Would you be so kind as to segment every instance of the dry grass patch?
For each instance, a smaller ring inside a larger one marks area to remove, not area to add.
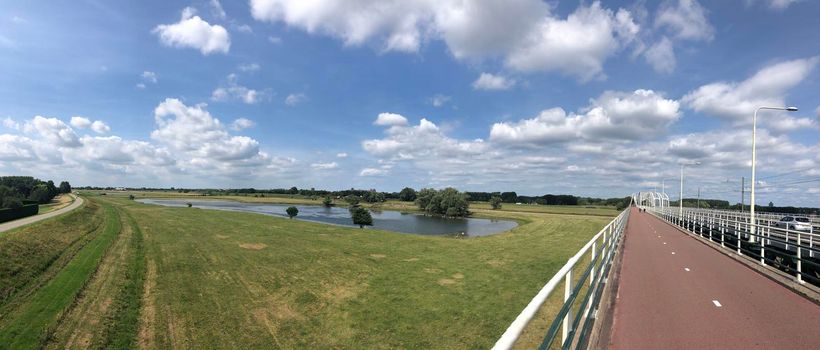
[[[384,254],[370,254],[370,257],[377,259],[381,259],[386,257],[386,255]]]
[[[253,250],[261,250],[267,247],[267,245],[263,243],[242,243],[244,244],[239,244],[240,247],[244,249]]]

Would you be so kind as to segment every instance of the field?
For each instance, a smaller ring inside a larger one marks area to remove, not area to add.
[[[489,348],[529,300],[580,246],[618,213],[613,209],[505,205],[502,211],[486,210],[480,203],[471,206],[478,216],[512,218],[522,224],[509,232],[487,237],[463,239],[421,236],[334,226],[246,213],[144,205],[127,199],[127,193],[108,193],[104,196],[87,194],[88,204],[70,214],[6,234],[0,241],[0,258],[11,259],[24,274],[0,269],[3,297],[0,301],[0,349],[9,344],[51,348],[126,347],[143,348]],[[246,200],[283,202],[282,198],[241,197]],[[400,202],[387,202],[384,209],[407,206]],[[310,199],[290,198],[295,203],[305,204]],[[158,198],[157,193],[135,195]],[[35,267],[26,267],[27,261],[38,262]],[[58,296],[53,286],[63,286]]]

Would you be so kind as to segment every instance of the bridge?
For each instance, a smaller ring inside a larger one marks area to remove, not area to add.
[[[632,195],[632,204],[581,248],[540,290],[496,342],[494,349],[584,349],[758,349],[776,348],[791,349],[816,349],[820,344],[820,254],[820,217],[808,216],[810,230],[796,230],[790,227],[778,227],[776,223],[787,214],[759,213],[752,219],[748,212],[670,207],[668,195],[644,192]]]

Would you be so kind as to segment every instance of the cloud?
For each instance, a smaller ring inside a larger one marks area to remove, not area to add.
[[[511,88],[516,84],[515,80],[509,79],[503,76],[490,74],[491,73],[482,73],[477,80],[475,80],[472,84],[473,89],[480,90],[506,90]]]
[[[389,170],[376,168],[365,168],[360,171],[359,176],[366,177],[377,176],[381,176],[386,174],[390,171]]]
[[[574,140],[597,140],[601,139],[618,140],[637,140],[652,139],[664,134],[669,126],[680,118],[679,101],[664,98],[662,94],[649,90],[636,90],[632,92],[617,92],[607,91],[597,98],[592,100],[589,106],[583,109],[581,114],[567,113],[561,108],[552,108],[543,111],[536,117],[515,122],[500,122],[493,125],[490,132],[490,141],[514,145],[539,145],[566,142]]]
[[[818,129],[818,124],[813,119],[807,118],[796,118],[784,115],[775,119],[769,118],[765,118],[762,120],[765,124],[768,130],[775,134],[781,134],[796,131]]]
[[[240,32],[242,33],[249,34],[253,33],[253,30],[249,25],[245,24],[241,24],[243,25],[239,25],[235,26],[235,29]]]
[[[110,127],[108,125],[101,121],[98,120],[93,122],[90,126],[91,130],[99,134],[104,134],[109,132],[110,131]]]
[[[225,20],[224,19],[226,18],[226,14],[219,0],[210,0],[209,5],[211,9],[211,11],[214,17]]]
[[[71,148],[81,146],[79,138],[73,129],[57,118],[47,118],[40,116],[35,116],[32,121],[25,125],[25,129],[31,132],[36,132],[50,143],[60,147],[67,147]]]
[[[408,122],[406,118],[401,115],[392,113],[380,113],[377,118],[374,122],[374,125],[387,126],[402,126],[407,125]]]
[[[450,96],[443,95],[441,94],[437,94],[429,99],[429,103],[433,105],[435,107],[440,107],[447,103],[451,100]]]
[[[763,68],[747,79],[741,82],[717,82],[704,85],[688,93],[683,97],[682,102],[688,107],[698,112],[736,122],[751,123],[751,115],[758,106],[784,106],[787,91],[798,85],[810,75],[820,58],[813,57],[806,59],[800,59],[778,63]]]
[[[262,67],[257,63],[242,63],[244,64],[240,64],[237,68],[239,71],[246,72],[252,72],[257,71]]]
[[[2,123],[4,127],[10,129],[15,130],[19,130],[20,128],[20,124],[14,120],[9,117],[7,117],[3,119]]]
[[[793,4],[803,1],[801,0],[763,0],[762,3],[767,3],[769,8],[776,11],[782,11],[786,9]],[[762,2],[758,0],[746,0],[747,6],[757,2]]]
[[[545,72],[556,71],[585,81],[602,75],[604,61],[618,50],[631,42],[640,28],[633,20],[629,11],[620,8],[616,11],[603,8],[599,2],[581,5],[565,19],[552,15],[550,6],[540,0],[478,1],[445,0],[439,1],[388,1],[368,0],[352,2],[341,0],[310,2],[295,0],[250,0],[251,14],[258,21],[281,22],[313,34],[326,35],[340,39],[346,46],[360,46],[371,42],[376,43],[380,51],[418,52],[424,43],[431,40],[442,40],[456,59],[469,61],[501,58],[508,68],[524,72]]]
[[[665,28],[677,39],[697,41],[711,41],[714,37],[714,29],[706,17],[706,10],[695,0],[678,0],[675,6],[670,0],[660,6],[655,21],[655,28]]]
[[[0,134],[0,161],[11,161],[11,162],[37,159],[38,157],[34,149],[34,141],[27,137],[8,134]]]
[[[87,129],[89,128],[93,131],[97,133],[102,134],[106,133],[110,131],[110,127],[105,123],[98,120],[93,122],[87,118],[79,116],[71,117],[70,122],[71,126],[80,129]]]
[[[230,37],[226,29],[219,25],[212,25],[195,15],[195,10],[190,7],[186,7],[182,12],[181,20],[176,23],[159,25],[152,30],[152,34],[157,34],[162,44],[171,47],[199,49],[203,55],[208,55],[214,53],[228,53],[230,46]]]
[[[344,152],[341,152],[336,154],[336,157],[341,158],[347,158],[348,156],[348,154]]]
[[[157,74],[153,72],[149,71],[144,71],[141,75],[141,77],[144,82],[157,83],[158,79]]]
[[[77,116],[75,116],[70,118],[70,124],[75,127],[80,129],[84,129],[90,127],[92,123],[88,118]]]
[[[280,44],[282,43],[282,39],[279,37],[273,36],[269,36],[268,39],[269,42],[273,44]]]
[[[666,37],[664,37],[644,52],[644,54],[646,60],[653,68],[656,72],[668,74],[672,73],[674,71],[676,64],[676,59],[672,42]]]
[[[289,106],[295,106],[304,102],[308,100],[307,96],[305,94],[301,93],[292,93],[294,94],[290,94],[285,98],[284,103]]]
[[[238,84],[238,79],[236,74],[231,74],[226,77],[227,84],[217,88],[212,92],[211,99],[212,101],[223,102],[235,100],[239,100],[247,104],[255,104],[267,98],[267,93],[252,89],[246,87]]]
[[[338,168],[338,164],[335,162],[316,162],[318,163],[313,163],[309,166],[315,170],[329,170]]]
[[[245,118],[238,118],[231,123],[231,127],[230,128],[235,131],[240,131],[255,126],[255,122],[249,119]]]

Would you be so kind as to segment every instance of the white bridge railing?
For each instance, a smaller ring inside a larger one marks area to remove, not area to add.
[[[574,345],[578,348],[583,345],[592,325],[597,306],[610,269],[612,260],[618,247],[627,223],[630,209],[627,208],[601,230],[573,256],[566,263],[546,284],[535,296],[517,317],[494,345],[493,349],[511,349],[517,342],[528,325],[545,302],[562,281],[564,282],[564,302],[559,312],[555,315],[551,315],[550,326],[538,349],[548,349],[553,343],[560,327],[561,331],[561,346],[566,349]],[[573,272],[585,256],[589,256],[589,261],[582,267],[580,276],[573,284]],[[573,310],[579,310],[573,318]]]
[[[751,220],[749,213],[735,211],[686,208],[660,208],[647,207],[648,212],[692,234],[697,235],[739,255],[750,258],[762,265],[769,265],[794,276],[795,280],[801,284],[807,282],[820,287],[820,238],[816,217],[809,217],[810,225],[808,230],[795,230],[789,226],[777,227],[779,219],[784,216],[801,216],[789,214],[769,214],[755,215],[755,220]],[[791,222],[784,225],[795,224]]]

